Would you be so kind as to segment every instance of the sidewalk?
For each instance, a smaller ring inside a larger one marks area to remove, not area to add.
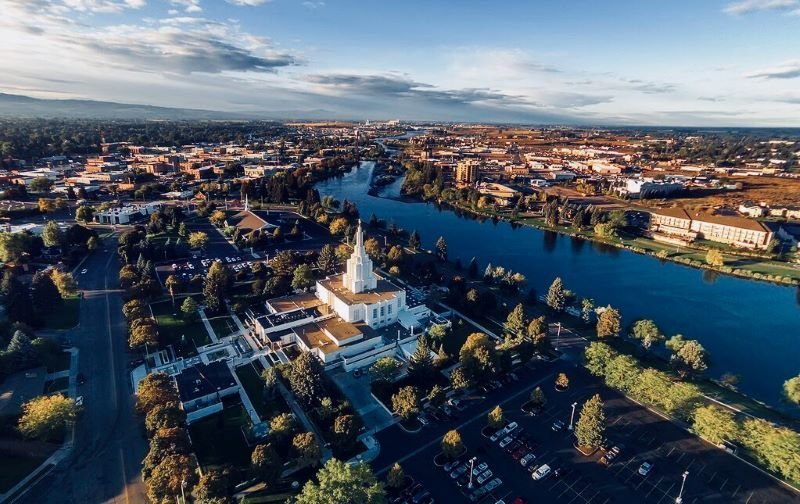
[[[204,310],[202,309],[198,309],[201,319],[213,343],[218,343],[219,341],[214,330],[205,314]]]
[[[248,395],[247,394],[243,385],[240,381],[231,360],[227,360],[227,365],[230,370],[233,377],[239,387],[239,396],[254,426],[262,421],[258,415]]]
[[[498,340],[502,339],[495,333],[484,326],[478,323],[457,310],[441,302],[437,302],[440,306],[452,312],[473,325],[489,336],[490,336]]]

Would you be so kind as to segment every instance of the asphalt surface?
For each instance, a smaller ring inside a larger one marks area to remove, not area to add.
[[[492,478],[499,477],[503,483],[495,492],[479,501],[492,504],[501,499],[508,503],[520,496],[530,502],[589,504],[648,502],[664,504],[674,502],[680,490],[683,471],[689,471],[683,496],[683,503],[715,502],[768,503],[800,502],[799,496],[731,455],[698,439],[666,420],[609,389],[574,365],[558,362],[551,364],[539,364],[536,370],[517,371],[520,381],[505,385],[489,397],[470,400],[471,406],[458,414],[459,418],[446,424],[432,424],[416,434],[406,433],[396,425],[377,434],[382,451],[372,465],[382,477],[395,460],[439,502],[468,502],[462,491],[443,469],[433,464],[443,433],[452,428],[458,429],[469,452],[464,458],[478,457],[477,463],[486,462],[493,473]],[[618,458],[608,467],[597,462],[603,453],[599,451],[587,458],[573,448],[574,436],[567,429],[555,433],[551,427],[556,419],[569,425],[572,403],[577,402],[576,420],[582,403],[597,392],[602,396],[608,426],[606,434],[610,444],[624,444]],[[565,468],[568,472],[556,479],[553,474],[540,481],[533,481],[529,472],[497,444],[482,435],[487,413],[498,403],[502,406],[506,420],[517,422],[535,443],[531,452],[537,457],[533,465],[548,464],[552,469]],[[520,408],[538,383],[549,400],[546,409],[534,418],[526,415]],[[570,389],[557,393],[553,386],[556,373],[565,371],[570,379]],[[641,476],[637,470],[644,461],[652,462],[655,468],[646,476]]]
[[[84,396],[84,408],[77,422],[74,448],[70,456],[27,492],[18,502],[87,504],[104,503],[146,503],[145,491],[141,481],[140,470],[141,462],[147,450],[147,443],[140,422],[133,409],[134,399],[130,384],[126,346],[126,326],[121,312],[122,298],[118,288],[118,274],[119,266],[116,256],[116,237],[110,237],[80,267],[76,276],[84,296],[81,306],[80,325],[68,333],[71,344],[79,348],[79,370],[86,378],[85,384],[78,386],[78,394]],[[82,268],[88,271],[84,274],[79,273]]]

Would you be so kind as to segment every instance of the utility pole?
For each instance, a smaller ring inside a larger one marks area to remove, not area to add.
[[[684,489],[686,480],[689,473],[689,471],[685,471],[682,475],[682,482],[679,494],[675,501],[676,503],[677,504],[682,504],[683,500],[682,501],[682,496]]]
[[[470,464],[469,483],[468,488],[473,490],[473,479],[474,463],[476,459],[476,457],[472,457],[470,460]]]
[[[575,411],[577,404],[577,402],[575,402],[570,406],[572,406],[572,410],[569,427],[568,428],[569,431],[572,431],[574,427],[573,426],[574,417]]]

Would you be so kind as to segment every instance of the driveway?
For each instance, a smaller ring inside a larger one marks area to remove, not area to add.
[[[347,372],[340,368],[328,374],[347,397],[354,408],[362,418],[368,431],[377,432],[394,424],[394,419],[378,401],[372,397],[370,390],[370,382],[369,377],[363,375],[359,378],[354,378],[352,373]]]

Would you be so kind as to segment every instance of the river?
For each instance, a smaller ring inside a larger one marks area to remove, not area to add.
[[[427,203],[399,201],[401,179],[381,189],[378,197],[368,195],[374,162],[363,162],[348,174],[317,184],[320,193],[356,203],[363,219],[367,220],[372,213],[409,231],[415,229],[420,233],[424,248],[432,249],[438,236],[446,237],[450,259],[460,258],[464,265],[474,256],[482,269],[488,262],[523,273],[539,294],[544,293],[555,276],[560,276],[567,287],[581,297],[592,297],[598,305],[611,304],[620,309],[624,327],[639,318],[653,319],[668,336],[681,332],[687,338],[699,340],[710,354],[709,374],[717,377],[726,372],[741,375],[739,389],[748,395],[784,410],[788,407],[781,400],[782,382],[800,372],[800,291],[795,288],[727,276],[659,260],[628,251],[529,227],[514,228],[507,222],[477,221]]]

